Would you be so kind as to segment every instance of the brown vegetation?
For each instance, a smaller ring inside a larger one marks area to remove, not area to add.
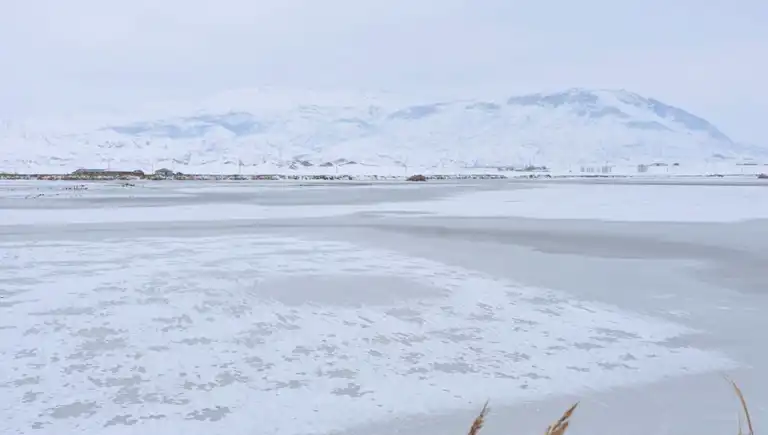
[[[742,414],[739,415],[738,435],[755,435],[750,414],[748,408],[747,403],[741,390],[736,383],[729,379],[730,382],[739,400],[743,412],[743,416],[746,420],[746,425],[747,433],[743,432]],[[568,428],[572,417],[579,403],[577,402],[568,409],[564,413],[558,420],[549,426],[545,432],[545,435],[564,435]],[[479,414],[472,423],[468,435],[478,435],[480,431],[484,426],[489,412],[488,402],[486,402]]]

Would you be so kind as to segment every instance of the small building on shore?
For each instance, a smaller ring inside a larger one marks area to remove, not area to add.
[[[166,168],[162,168],[155,171],[153,175],[166,178],[168,178],[172,177],[176,175],[172,170]]]

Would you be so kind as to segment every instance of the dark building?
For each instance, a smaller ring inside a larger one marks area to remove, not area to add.
[[[176,174],[173,171],[166,168],[161,168],[163,169],[159,169],[154,172],[154,175],[164,177],[172,177]]]

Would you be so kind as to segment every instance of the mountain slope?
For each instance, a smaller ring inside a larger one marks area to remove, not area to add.
[[[87,127],[68,127],[54,131],[6,125],[1,139],[4,152],[0,159],[0,167],[68,171],[80,167],[103,167],[148,168],[173,165],[179,170],[216,170],[224,165],[295,165],[314,166],[337,162],[355,162],[368,165],[446,167],[537,164],[550,166],[598,163],[702,162],[727,159],[766,158],[768,151],[759,147],[737,144],[708,121],[673,106],[626,91],[571,89],[557,93],[516,96],[497,101],[453,101],[418,103],[362,95],[322,98],[276,92],[229,93],[192,107],[172,108],[162,115],[96,122]]]

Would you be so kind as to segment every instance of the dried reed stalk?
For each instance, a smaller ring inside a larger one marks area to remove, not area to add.
[[[544,435],[563,435],[569,426],[571,417],[578,405],[578,401],[568,409],[554,424],[550,425]],[[486,402],[479,414],[474,420],[467,435],[478,435],[485,423],[486,418],[490,410],[488,406],[488,402]]]
[[[742,429],[742,422],[741,415],[739,415],[739,435],[754,435],[754,431],[752,423],[750,414],[748,408],[747,403],[741,390],[738,386],[733,380],[726,378],[731,384],[740,402],[746,421],[748,430],[747,434],[743,434]]]
[[[579,403],[577,402],[568,409],[554,424],[550,425],[544,435],[563,435],[566,431],[570,424],[570,420],[573,414]]]
[[[474,420],[467,435],[477,435],[482,428],[485,422],[486,417],[489,411],[487,400],[480,413]]]
[[[743,393],[736,383],[730,379],[726,378],[733,388],[739,400],[743,413],[748,431],[746,434],[743,433],[742,422],[742,414],[739,415],[739,428],[738,435],[751,435],[755,435],[750,413]],[[578,402],[573,405],[554,423],[547,428],[545,435],[564,435],[570,425],[570,421],[572,416],[579,404]],[[490,410],[488,406],[488,402],[486,402],[479,414],[474,420],[467,435],[478,435],[485,423],[486,418]]]

